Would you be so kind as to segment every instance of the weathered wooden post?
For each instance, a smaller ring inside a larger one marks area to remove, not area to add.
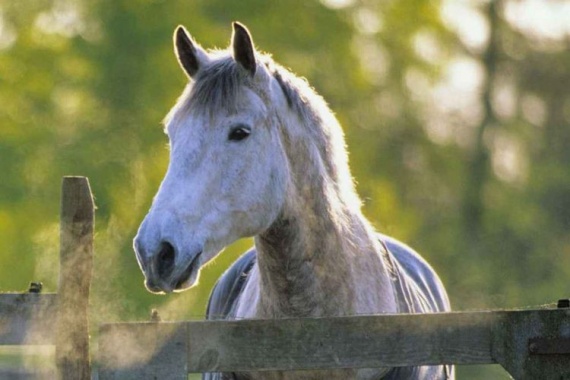
[[[89,353],[89,330],[88,317],[89,297],[93,260],[94,205],[87,177],[64,177],[62,182],[60,240],[60,270],[57,300],[56,362],[59,380],[66,380],[91,379],[91,369]]]

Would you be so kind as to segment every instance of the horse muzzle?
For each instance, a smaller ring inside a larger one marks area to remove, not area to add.
[[[201,249],[191,253],[182,254],[181,251],[176,249],[174,245],[167,241],[162,241],[154,252],[148,252],[139,240],[135,239],[134,248],[142,270],[145,277],[145,286],[150,292],[159,294],[185,290],[190,287],[196,282],[200,267]]]

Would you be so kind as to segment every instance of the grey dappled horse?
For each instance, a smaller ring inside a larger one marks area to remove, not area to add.
[[[185,290],[197,282],[200,269],[228,245],[242,237],[254,237],[255,247],[235,262],[216,284],[208,304],[207,319],[220,319],[307,317],[394,313],[424,313],[450,311],[449,302],[444,288],[434,270],[412,249],[389,237],[377,234],[363,215],[350,173],[342,129],[327,104],[308,84],[274,62],[270,57],[255,50],[250,34],[243,25],[234,22],[231,46],[227,51],[204,51],[181,26],[174,34],[176,56],[191,81],[165,121],[170,144],[170,162],[167,172],[148,214],[141,225],[134,243],[138,261],[145,275],[145,286],[152,292],[167,293]],[[423,366],[425,367],[228,374],[204,374],[205,379],[437,379],[453,378],[452,366]]]

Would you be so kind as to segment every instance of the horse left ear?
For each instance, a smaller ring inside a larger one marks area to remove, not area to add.
[[[233,29],[232,40],[233,58],[253,76],[255,75],[256,69],[255,51],[250,33],[244,25],[238,22],[233,22]]]
[[[207,55],[197,43],[193,41],[190,35],[183,26],[179,25],[176,29],[173,37],[175,50],[176,55],[181,66],[189,78],[193,78],[207,59]]]

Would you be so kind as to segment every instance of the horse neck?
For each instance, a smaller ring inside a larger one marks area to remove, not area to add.
[[[356,282],[371,280],[366,286],[372,292],[392,294],[387,274],[381,256],[377,253],[379,249],[373,230],[358,209],[351,209],[349,200],[344,197],[323,169],[324,165],[308,158],[307,145],[288,140],[290,145],[287,149],[292,176],[291,181],[292,185],[285,205],[280,216],[268,230],[256,237],[260,284],[260,296],[257,313],[259,317],[282,317],[332,315],[347,315],[362,312],[362,305],[357,304],[363,297]],[[364,295],[373,303],[394,303],[393,299],[381,300]],[[385,305],[371,305],[363,311],[383,309],[391,309]],[[376,273],[372,276],[365,275],[372,270]]]

